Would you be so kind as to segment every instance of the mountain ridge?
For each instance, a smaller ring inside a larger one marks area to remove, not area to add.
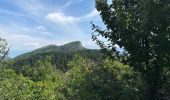
[[[92,49],[88,49],[82,46],[81,42],[79,41],[75,41],[59,46],[53,45],[49,45],[35,50],[31,52],[26,53],[18,56],[14,58],[13,59],[14,63],[14,67],[18,70],[22,69],[21,67],[26,65],[34,67],[34,66],[37,61],[41,61],[43,62],[49,58],[51,59],[51,62],[50,62],[55,68],[60,69],[63,71],[65,71],[67,70],[67,66],[68,62],[73,60],[73,59],[77,54],[85,58],[87,58],[96,61],[102,59],[102,55],[99,50]]]
[[[33,51],[22,54],[15,57],[13,58],[15,59],[26,55],[33,54],[37,54],[37,51],[39,53],[52,52],[52,51],[63,52],[73,51],[84,50],[88,48],[83,47],[82,43],[79,41],[75,41],[71,42],[64,44],[60,46],[55,45],[51,44],[34,50]]]

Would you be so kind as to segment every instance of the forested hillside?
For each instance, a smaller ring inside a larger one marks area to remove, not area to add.
[[[103,58],[102,55],[99,50],[93,50],[87,49],[82,46],[81,42],[77,41],[60,46],[52,45],[51,45],[44,47],[41,48],[25,54],[19,56],[12,59],[14,68],[18,71],[16,72],[21,72],[23,66],[29,66],[34,67],[37,61],[38,62],[45,62],[45,60],[50,59],[50,62],[53,66],[53,70],[58,69],[62,71],[66,71],[68,68],[67,64],[68,64],[69,61],[73,60],[73,59],[76,54],[82,55],[80,56],[85,57],[94,61],[99,62]]]

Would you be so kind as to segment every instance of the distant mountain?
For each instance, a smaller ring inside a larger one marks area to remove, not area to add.
[[[87,49],[83,47],[81,42],[79,41],[75,41],[62,45],[63,46],[50,45],[43,47],[28,53],[26,53],[16,57],[13,59],[15,68],[19,69],[21,67],[26,65],[29,66],[34,66],[34,64],[38,61],[43,61],[48,57],[50,57],[52,61],[50,62],[56,67],[54,68],[60,69],[64,71],[67,70],[67,63],[73,59],[76,54],[78,54],[86,58],[88,58],[94,60],[100,60],[102,58],[102,54],[98,51],[100,50],[95,50]]]
[[[46,46],[36,50],[33,52],[47,52],[56,51],[61,52],[74,51],[85,49],[82,45],[80,41],[75,41],[73,42],[72,42],[65,44],[61,46],[51,45]]]
[[[26,53],[16,57],[14,58],[16,59],[29,56],[35,54],[45,53],[50,52],[63,52],[74,51],[83,50],[87,49],[83,47],[81,42],[79,41],[73,41],[75,42],[71,42],[63,45],[62,46],[50,45],[40,48],[28,53]]]

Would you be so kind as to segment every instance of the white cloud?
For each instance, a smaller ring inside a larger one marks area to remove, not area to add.
[[[63,25],[69,24],[73,24],[77,22],[78,20],[79,22],[79,18],[72,16],[66,16],[64,13],[60,12],[53,12],[55,13],[50,13],[44,18],[52,22],[54,22],[58,24],[65,24]]]
[[[91,18],[98,17],[99,16],[99,12],[95,9],[92,10],[92,11],[85,15],[80,17],[68,16],[67,17],[64,13],[60,12],[56,12],[47,14],[45,18],[47,20],[53,22],[57,24],[67,25],[67,24],[71,25],[69,24],[75,24],[77,22],[87,20]]]

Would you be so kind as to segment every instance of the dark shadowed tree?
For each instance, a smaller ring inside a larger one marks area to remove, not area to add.
[[[102,19],[107,29],[102,29],[94,24],[92,24],[92,29],[95,31],[92,37],[102,49],[103,51],[114,59],[118,59],[124,63],[128,64],[141,73],[143,77],[143,80],[147,82],[148,86],[148,100],[156,100],[160,99],[161,90],[162,86],[162,82],[167,80],[164,76],[164,69],[165,67],[168,71],[170,67],[170,9],[170,0],[114,0],[109,5],[107,0],[96,0],[96,8],[100,13]],[[99,38],[104,37],[106,41],[104,42]],[[120,53],[120,47],[124,51]]]

